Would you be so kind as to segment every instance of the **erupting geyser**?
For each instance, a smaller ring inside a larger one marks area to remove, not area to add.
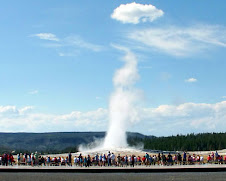
[[[138,116],[136,106],[137,102],[139,98],[139,91],[133,87],[134,85],[139,78],[137,67],[137,60],[135,55],[131,51],[126,48],[122,47],[115,47],[123,51],[127,54],[121,59],[125,62],[124,66],[116,71],[113,79],[114,87],[114,91],[110,97],[109,110],[109,127],[105,138],[103,147],[106,149],[124,148],[128,146],[127,143],[126,131],[129,126],[134,122],[138,120]]]

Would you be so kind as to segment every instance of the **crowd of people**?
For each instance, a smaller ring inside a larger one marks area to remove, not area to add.
[[[96,154],[92,156],[88,155],[83,156],[81,152],[78,156],[74,156],[70,153],[65,157],[61,156],[57,157],[43,156],[37,153],[38,152],[28,154],[28,153],[21,154],[17,154],[16,158],[11,154],[6,153],[0,156],[0,165],[5,166],[12,165],[16,165],[46,166],[72,166],[87,167],[94,166],[107,167],[105,166],[125,167],[132,166],[130,167],[138,166],[165,165],[169,166],[170,165],[185,165],[211,163],[217,163],[221,164],[226,163],[226,155],[223,156],[219,155],[217,151],[209,155],[208,155],[206,159],[201,155],[189,154],[187,152],[183,152],[183,154],[178,153],[173,155],[171,153],[167,154],[159,153],[155,155],[151,155],[147,153],[142,156],[130,155],[125,155],[121,156],[120,154],[115,155],[114,153],[109,151],[107,154]]]

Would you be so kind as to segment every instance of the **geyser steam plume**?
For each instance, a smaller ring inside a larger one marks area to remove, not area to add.
[[[126,131],[129,126],[134,122],[138,120],[138,116],[136,106],[139,99],[140,92],[134,88],[134,85],[139,78],[137,67],[137,60],[135,55],[128,49],[124,47],[117,47],[115,48],[122,50],[127,54],[121,59],[125,62],[124,66],[116,71],[113,78],[114,87],[114,91],[110,97],[109,110],[109,126],[104,142],[103,148],[108,149],[124,147],[124,148],[128,146],[127,143]]]

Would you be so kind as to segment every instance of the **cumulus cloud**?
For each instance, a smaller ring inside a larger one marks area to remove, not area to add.
[[[222,101],[214,104],[200,103],[184,103],[176,106],[174,105],[161,105],[157,107],[149,108],[137,108],[135,117],[139,117],[140,122],[135,122],[134,127],[128,130],[158,136],[162,136],[191,133],[208,132],[226,132],[226,127],[225,123],[226,117],[226,101]],[[101,108],[91,111],[84,112],[78,111],[73,111],[67,114],[52,114],[36,113],[34,107],[30,106],[19,108],[15,106],[0,106],[0,132],[40,132],[63,131],[106,131],[109,118],[109,110]]]
[[[17,116],[20,116],[24,114],[25,113],[31,112],[29,111],[33,109],[33,106],[27,106],[20,109],[19,109],[15,106],[0,106],[0,118],[4,119],[4,118],[8,119],[6,118],[17,118]]]
[[[18,109],[19,116],[20,115],[22,115],[28,113],[34,109],[34,107],[32,106],[27,106],[25,107],[24,107],[20,109]]]
[[[20,108],[13,106],[0,106],[0,122],[1,126],[0,128],[0,132],[40,132],[63,131],[92,131],[103,130],[106,126],[106,122],[108,118],[107,111],[108,110],[100,108],[93,111],[84,112],[78,111],[73,111],[68,114],[52,114],[36,113],[33,106],[27,106]]]
[[[145,47],[152,48],[152,50],[155,50],[167,53],[172,55],[179,56],[189,56],[209,49],[212,47],[226,47],[226,31],[225,27],[220,26],[206,25],[197,25],[192,27],[179,27],[173,26],[165,28],[155,28],[141,29],[133,31],[128,33],[128,38],[136,42],[141,43],[141,45]]]
[[[199,81],[195,78],[188,78],[190,79],[186,79],[185,82],[194,83],[192,82],[196,82]]]
[[[143,109],[143,114],[142,114],[144,122],[149,121],[149,127],[152,128],[154,127],[156,129],[152,129],[152,134],[157,135],[170,135],[179,133],[183,133],[183,134],[195,132],[195,133],[204,132],[214,132],[226,131],[226,127],[224,123],[226,118],[226,101],[213,104],[199,103],[187,103],[181,104],[177,106],[169,105],[162,105],[156,108],[151,108]]]
[[[134,2],[132,3],[126,4],[122,4],[114,10],[111,16],[111,18],[115,19],[122,22],[123,23],[128,23],[137,24],[141,22],[147,22],[147,21],[151,22],[162,16],[163,16],[164,12],[163,11],[158,9],[154,6],[150,4],[139,4]]]
[[[56,36],[55,34],[49,33],[38,33],[40,34],[36,34],[32,35],[35,36],[41,39],[46,40],[55,41],[59,41],[59,40]]]
[[[222,96],[223,99],[226,99],[226,96]]]
[[[20,111],[16,109],[16,106],[0,106],[0,116],[9,115],[10,116],[16,114],[20,113],[18,112]]]

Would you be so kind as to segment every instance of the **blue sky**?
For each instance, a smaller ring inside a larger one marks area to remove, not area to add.
[[[108,111],[109,98],[114,88],[112,81],[115,71],[123,65],[122,58],[125,54],[114,47],[115,45],[126,47],[136,55],[138,62],[138,69],[140,77],[135,86],[142,91],[143,95],[140,114],[146,115],[127,130],[156,135],[169,135],[178,133],[226,131],[226,127],[217,126],[223,124],[226,117],[226,97],[225,71],[226,29],[225,12],[226,2],[222,0],[214,1],[209,0],[189,1],[172,0],[132,1],[99,0],[51,1],[46,1],[2,1],[0,9],[0,21],[1,25],[0,44],[0,123],[4,125],[0,130],[4,132],[13,131],[27,131],[31,132],[54,131],[101,131],[107,129]],[[183,115],[173,115],[177,110],[185,111]],[[174,130],[175,125],[181,125],[181,130]],[[149,126],[142,130],[144,124]],[[129,7],[129,14],[125,9]],[[192,113],[198,111],[196,115]]]

